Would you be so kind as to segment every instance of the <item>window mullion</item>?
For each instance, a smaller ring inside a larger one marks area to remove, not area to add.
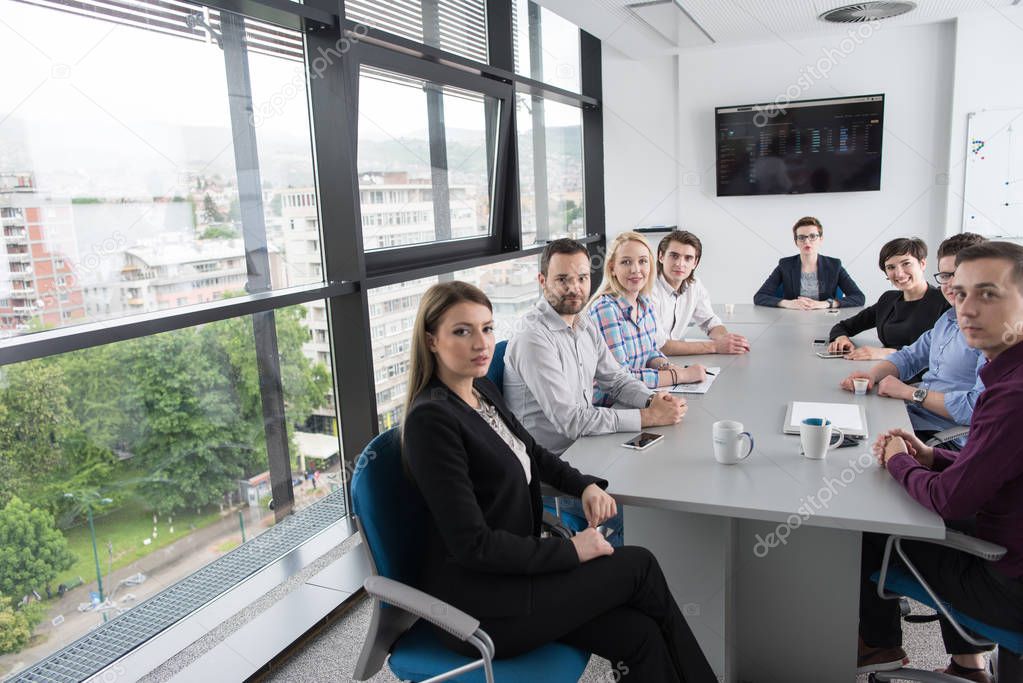
[[[237,14],[225,12],[221,17],[223,45],[240,207],[248,273],[247,289],[252,293],[271,290],[271,283],[255,127],[251,114],[253,107],[247,50],[245,46],[245,19]],[[267,311],[253,316],[252,325],[275,517],[278,521],[291,512],[294,502],[279,353],[274,311]]]

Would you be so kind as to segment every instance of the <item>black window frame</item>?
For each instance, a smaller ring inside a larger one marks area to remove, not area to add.
[[[368,292],[373,288],[539,254],[543,245],[522,246],[515,103],[520,93],[581,108],[582,112],[584,202],[587,234],[581,239],[594,253],[603,254],[605,242],[601,52],[600,40],[580,29],[580,94],[514,73],[511,3],[506,0],[485,0],[489,65],[346,20],[343,0],[195,0],[198,5],[302,32],[306,38],[303,54],[311,133],[314,178],[323,265],[323,283],[267,291],[265,280],[253,281],[253,290],[246,296],[51,330],[0,340],[0,366],[245,316],[264,319],[262,340],[257,326],[254,340],[270,381],[260,383],[268,430],[286,435],[279,362],[272,328],[274,310],[319,300],[326,300],[335,407],[344,457],[343,482],[347,496],[356,458],[378,431]],[[496,138],[494,177],[491,187],[491,235],[481,237],[364,252],[357,164],[358,75],[363,64],[491,96],[501,103]],[[268,458],[274,496],[285,504],[275,506],[278,519],[288,515],[293,494],[287,448],[271,447],[268,437]],[[245,243],[251,273],[260,273],[265,252],[265,229],[262,245]],[[322,66],[316,60],[327,60],[330,66],[317,77],[310,76]],[[594,288],[600,285],[600,267],[593,268]]]

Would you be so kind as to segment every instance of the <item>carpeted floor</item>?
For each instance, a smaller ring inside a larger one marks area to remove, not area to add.
[[[273,670],[264,680],[279,683],[334,681],[346,682],[352,680],[352,672],[369,623],[370,601],[364,598],[359,605],[330,626],[317,638]],[[907,624],[905,630],[905,646],[914,668],[931,669],[944,665],[947,661],[940,639],[938,626],[936,622],[922,625]],[[606,661],[597,657],[593,657],[581,681],[585,683],[609,683],[616,680]],[[398,681],[385,669],[370,680],[377,682],[394,682]],[[914,603],[914,612],[923,612],[924,608]],[[866,676],[857,678],[858,683],[866,682]]]

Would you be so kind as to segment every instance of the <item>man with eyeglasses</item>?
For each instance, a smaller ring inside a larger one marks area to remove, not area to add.
[[[834,309],[844,307],[863,306],[866,298],[837,258],[824,256],[818,253],[823,240],[823,228],[818,218],[807,216],[798,220],[792,229],[794,242],[799,249],[798,255],[780,259],[776,267],[754,296],[755,305],[778,307],[799,310]]]
[[[893,353],[866,372],[854,372],[842,381],[841,386],[848,391],[854,391],[853,380],[859,378],[868,379],[868,391],[876,385],[879,395],[903,400],[908,403],[908,411],[915,433],[924,442],[938,432],[959,425],[969,425],[977,398],[984,388],[978,372],[986,361],[979,350],[970,348],[957,323],[955,308],[951,308],[939,318],[935,325],[912,344]],[[949,304],[954,304],[955,256],[965,248],[984,242],[986,238],[973,233],[961,233],[944,240],[938,248],[938,271],[934,276]],[[925,370],[921,382],[915,386],[905,382]],[[948,445],[961,448],[965,443],[965,436]]]

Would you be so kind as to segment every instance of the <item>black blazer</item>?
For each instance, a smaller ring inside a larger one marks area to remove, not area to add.
[[[923,298],[910,302],[903,299],[902,291],[890,290],[881,295],[877,303],[865,308],[857,314],[834,325],[829,334],[829,342],[842,335],[851,337],[866,330],[876,328],[878,337],[883,347],[888,348],[900,349],[915,342],[923,333],[932,328],[938,319],[950,306],[940,290],[930,285]]]
[[[531,482],[527,485],[522,465],[511,449],[476,411],[434,377],[413,403],[405,420],[403,454],[407,470],[423,497],[431,514],[421,584],[422,589],[480,619],[527,615],[532,610],[531,575],[565,571],[580,565],[573,543],[563,538],[539,538],[542,516],[540,480],[576,497],[592,482],[606,489],[607,481],[583,475],[535,441],[510,411],[497,387],[485,378],[474,380],[474,387],[495,406],[501,417],[525,446],[531,461]]]
[[[817,268],[817,276],[819,288],[818,300],[836,299],[840,307],[862,306],[865,302],[865,296],[842,265],[841,261],[836,258],[818,255]],[[794,299],[800,297],[801,269],[800,255],[781,258],[776,267],[754,296],[754,304],[777,307],[782,299]]]

